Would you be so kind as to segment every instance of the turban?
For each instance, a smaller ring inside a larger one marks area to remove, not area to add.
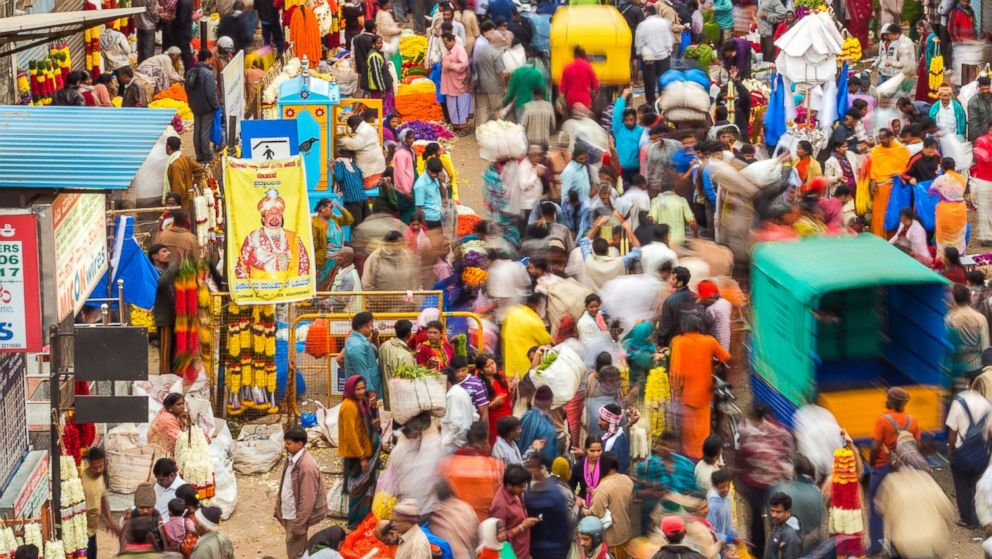
[[[393,520],[411,522],[415,523],[419,522],[419,506],[416,499],[408,498],[397,503],[393,509]]]
[[[286,205],[284,199],[280,197],[278,191],[274,189],[270,189],[266,194],[266,196],[259,202],[257,207],[259,212],[263,214],[272,209],[277,209],[281,211],[285,210]]]

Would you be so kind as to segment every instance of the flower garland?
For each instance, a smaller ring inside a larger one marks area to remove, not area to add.
[[[175,455],[178,468],[184,480],[196,489],[198,498],[205,507],[211,505],[216,492],[215,475],[211,461],[206,437],[198,425],[192,425],[188,432],[183,433],[177,438]]]
[[[190,384],[195,381],[198,372],[197,359],[200,349],[199,343],[197,277],[197,263],[190,257],[186,257],[180,264],[178,273],[175,279],[175,298],[176,320],[174,333],[175,337],[175,345],[172,372],[183,378],[185,383]]]
[[[44,550],[44,559],[66,559],[66,552],[62,541],[56,540],[49,540],[46,544]]]
[[[664,367],[659,366],[650,370],[646,380],[644,394],[644,409],[649,412],[650,439],[655,441],[665,430],[667,425],[666,408],[671,399],[670,379],[667,371]]]
[[[832,484],[828,517],[828,527],[830,535],[859,536],[840,539],[838,543],[838,556],[864,556],[860,535],[864,532],[864,526],[855,457],[853,451],[846,447],[835,451],[832,478]]]
[[[72,456],[62,455],[60,459],[60,475],[62,540],[61,544],[71,555],[76,556],[81,552],[85,555],[88,543],[88,535],[85,496],[77,465]],[[65,551],[63,551],[61,557],[65,557]]]
[[[24,527],[23,545],[35,545],[40,552],[44,548],[41,525],[37,523],[28,523]]]
[[[18,544],[12,528],[7,525],[0,530],[0,559],[9,559],[14,557]]]
[[[227,368],[225,398],[229,414],[237,415],[249,409],[278,413],[278,407],[275,401],[276,381],[275,346],[276,336],[275,305],[245,306],[230,303],[228,309],[229,322],[227,336],[227,352],[225,356]]]
[[[466,285],[473,287],[477,287],[485,284],[488,275],[487,271],[475,266],[467,267],[463,270],[461,278]]]

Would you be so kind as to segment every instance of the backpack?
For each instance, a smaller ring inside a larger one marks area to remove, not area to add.
[[[963,435],[959,433],[961,444],[954,452],[951,458],[952,466],[957,469],[972,473],[982,473],[988,466],[992,451],[985,437],[985,426],[988,414],[976,422],[973,417],[969,407],[963,398],[955,396],[955,401],[961,405],[969,419],[969,427]]]

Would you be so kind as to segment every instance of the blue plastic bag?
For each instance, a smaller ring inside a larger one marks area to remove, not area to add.
[[[707,73],[700,69],[696,68],[692,68],[684,71],[684,77],[686,81],[697,83],[702,86],[704,90],[709,91],[711,82]]]
[[[670,84],[674,82],[680,82],[685,81],[685,77],[682,71],[672,69],[665,72],[659,77],[659,84],[661,89],[663,90]]]
[[[685,49],[692,45],[692,34],[688,29],[682,32],[680,45],[679,50],[680,54],[681,53],[685,52]]]
[[[899,213],[906,208],[911,207],[912,203],[912,189],[902,181],[901,177],[895,176],[891,192],[885,214],[884,227],[886,231],[894,230],[898,228],[899,224]]]
[[[429,76],[429,79],[436,85],[436,96],[438,103],[443,105],[445,102],[445,96],[441,92],[441,64],[434,64],[431,69]]]
[[[928,191],[933,181],[930,181],[920,182],[913,186],[914,206],[914,210],[920,220],[926,231],[931,232],[935,229],[935,216],[936,206],[940,199],[937,195],[930,195]]]
[[[223,109],[218,109],[215,113],[214,121],[212,125],[210,137],[211,143],[217,146],[222,146],[224,137],[223,128],[224,117],[223,114]]]

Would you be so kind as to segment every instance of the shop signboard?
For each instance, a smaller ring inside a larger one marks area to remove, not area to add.
[[[40,352],[42,347],[41,309],[38,254],[38,236],[36,215],[27,210],[0,210],[0,351],[7,352],[25,351],[30,352]]]
[[[24,353],[11,353],[0,353],[0,420],[4,426],[0,431],[0,487],[4,486],[16,470],[28,448],[28,436],[26,415],[25,392],[26,357]]]
[[[59,194],[51,206],[55,261],[54,274],[56,297],[56,322],[77,314],[108,267],[107,235],[104,194],[76,194]]]
[[[30,473],[26,481],[21,487],[13,506],[13,515],[18,518],[32,518],[37,517],[45,501],[49,500],[50,492],[48,476],[50,462],[47,451],[43,451]]]
[[[228,132],[227,143],[232,146],[237,145],[241,132],[241,123],[244,119],[246,105],[245,90],[244,50],[238,52],[222,71],[223,99],[225,114],[225,128]],[[234,117],[233,126],[230,120]]]

